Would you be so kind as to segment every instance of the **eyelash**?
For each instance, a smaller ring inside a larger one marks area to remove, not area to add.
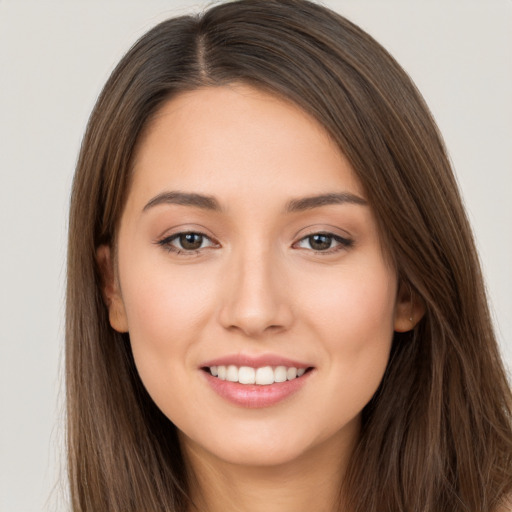
[[[199,254],[201,250],[206,249],[212,247],[219,246],[219,244],[212,241],[210,237],[201,232],[189,231],[183,231],[166,237],[156,242],[158,246],[159,245],[169,252],[172,252],[179,255],[184,255],[186,256]],[[207,240],[211,243],[208,247],[200,247],[197,249],[191,249],[179,248],[171,244],[176,240],[180,241],[180,238],[191,235],[201,237],[202,241]]]
[[[334,247],[330,246],[324,250],[316,250],[311,248],[315,254],[322,255],[329,255],[335,253],[342,250],[346,250],[352,247],[355,242],[351,239],[342,237],[338,235],[328,232],[314,232],[303,237],[297,242],[292,245],[296,246],[303,242],[309,240],[311,246],[311,240],[315,237],[324,237],[329,239],[332,246],[333,241],[337,243]],[[303,249],[302,247],[299,248]]]
[[[199,254],[201,250],[219,246],[220,245],[204,233],[192,231],[187,231],[174,234],[157,241],[156,244],[162,247],[169,252],[172,252],[178,255],[190,256]],[[316,250],[311,247],[311,249],[315,254],[323,255],[327,255],[335,253],[339,251],[348,249],[354,245],[354,240],[346,238],[327,232],[314,232],[303,237],[291,246],[298,249],[309,249],[302,247],[296,247],[301,243],[309,240],[311,246],[311,242],[314,237],[324,237],[330,240],[330,246],[334,240],[337,244],[333,247],[331,246],[324,250]],[[210,243],[208,246],[195,249],[178,248],[171,243],[186,236],[194,236],[201,237],[201,242],[207,239]]]

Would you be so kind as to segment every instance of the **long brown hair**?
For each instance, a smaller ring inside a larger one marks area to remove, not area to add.
[[[244,82],[290,100],[316,118],[330,134],[350,162],[366,193],[399,276],[423,302],[427,313],[412,332],[395,335],[389,365],[377,393],[363,411],[362,433],[341,488],[353,512],[493,512],[512,490],[511,395],[494,336],[474,242],[441,137],[424,101],[404,71],[378,43],[351,22],[323,7],[303,0],[242,0],[214,6],[201,15],[174,18],[157,25],[134,45],[111,75],[93,110],[84,139],[73,184],[69,229],[66,334],[66,366],[69,472],[73,511],[184,511],[188,506],[186,469],[173,424],[158,410],[143,387],[134,366],[128,337],[111,329],[101,291],[101,278],[95,256],[99,244],[113,244],[129,185],[132,157],[141,131],[164,101],[181,91],[236,82]]]

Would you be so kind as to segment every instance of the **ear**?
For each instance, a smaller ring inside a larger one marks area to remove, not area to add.
[[[111,248],[107,245],[101,245],[96,252],[96,258],[100,270],[103,299],[109,311],[109,320],[112,328],[121,333],[128,332],[128,326],[126,313],[114,265]]]
[[[406,282],[401,282],[398,289],[397,298],[395,309],[394,328],[395,332],[406,332],[412,330],[424,316],[425,310],[424,304],[420,297],[413,292],[411,286]]]

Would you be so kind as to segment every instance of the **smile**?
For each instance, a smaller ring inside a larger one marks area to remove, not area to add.
[[[305,386],[315,372],[313,367],[281,366],[240,366],[232,365],[210,365],[202,367],[206,382],[214,392],[224,399],[239,407],[250,408],[262,408],[274,406],[289,399]]]
[[[266,366],[255,368],[247,366],[223,365],[205,367],[205,369],[213,376],[221,380],[248,385],[253,385],[268,386],[276,383],[280,383],[293,380],[302,377],[307,370],[306,368],[302,368],[282,366],[273,367],[271,366]]]

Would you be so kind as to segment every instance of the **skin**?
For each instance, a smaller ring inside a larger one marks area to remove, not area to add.
[[[344,469],[359,435],[361,412],[378,387],[386,367],[394,331],[410,330],[421,316],[421,308],[397,282],[397,274],[385,256],[371,207],[365,201],[364,191],[347,161],[320,125],[293,104],[241,84],[185,92],[167,102],[148,125],[137,147],[132,183],[120,223],[115,259],[107,246],[99,247],[98,259],[105,276],[105,294],[113,329],[129,333],[136,365],[145,387],[162,412],[176,424],[192,478],[192,493],[201,510],[285,511],[334,510]],[[249,408],[232,404],[212,390],[201,367],[205,361],[239,353],[251,356],[272,354],[300,361],[313,368],[300,390],[271,407]],[[220,208],[217,212],[195,205],[154,202],[154,198],[171,190],[214,197]],[[323,205],[292,212],[286,210],[291,200],[332,193],[350,194],[362,201]],[[198,250],[184,250],[176,233],[204,233],[202,244]],[[329,233],[321,250],[308,237],[315,233]]]

